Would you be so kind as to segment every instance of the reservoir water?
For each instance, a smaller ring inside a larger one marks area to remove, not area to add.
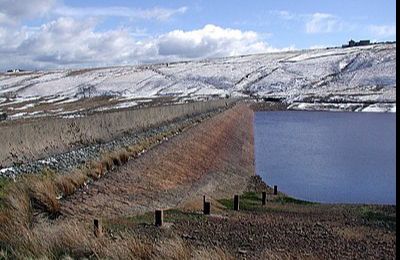
[[[353,203],[396,204],[396,118],[395,113],[367,113],[283,111],[279,112],[255,112],[255,157],[256,171],[268,185],[277,185],[279,190],[289,195],[297,198],[311,201],[331,203]]]

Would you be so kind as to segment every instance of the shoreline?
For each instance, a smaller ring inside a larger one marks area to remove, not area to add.
[[[286,111],[327,112],[343,112],[366,113],[396,113],[396,102],[367,103],[333,103],[299,102],[287,103],[280,101],[257,101],[251,104],[251,108],[256,112],[281,111]]]

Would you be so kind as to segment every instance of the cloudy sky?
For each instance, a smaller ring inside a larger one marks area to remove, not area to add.
[[[92,0],[0,0],[0,71],[11,68],[34,69],[50,69],[132,64],[187,59],[196,59],[234,55],[331,46],[337,46],[349,40],[369,39],[373,41],[396,40],[396,0],[339,0],[331,1],[309,0],[282,0],[278,1],[256,0],[249,1],[233,0],[226,1],[204,0],[183,1],[175,0],[164,1],[150,0],[144,1],[122,0],[116,1]]]

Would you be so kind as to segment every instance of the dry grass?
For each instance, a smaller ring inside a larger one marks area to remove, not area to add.
[[[127,258],[147,258],[158,250],[161,256],[172,249],[173,242],[157,249],[144,244],[129,236],[125,235],[123,240],[118,243],[105,239],[98,241],[86,234],[90,233],[86,228],[74,223],[46,227],[46,231],[33,227],[34,219],[34,212],[44,212],[51,218],[57,217],[60,213],[60,207],[59,198],[71,195],[84,186],[89,179],[96,180],[100,178],[108,171],[112,170],[114,166],[120,166],[127,163],[130,157],[136,157],[139,153],[155,144],[172,133],[168,132],[144,139],[139,144],[110,153],[104,154],[99,161],[89,162],[85,168],[75,170],[71,173],[64,175],[59,175],[52,172],[45,171],[40,175],[27,175],[20,178],[2,191],[4,194],[1,199],[0,218],[0,253],[6,258],[10,256],[18,258],[35,258],[39,257],[52,258],[58,258],[64,255],[70,255],[76,257],[102,256],[106,258],[116,259]],[[189,251],[181,246],[173,249],[176,256],[170,255],[173,259],[180,259],[187,256]]]
[[[110,153],[104,154],[99,161],[91,161],[83,169],[77,169],[70,174],[60,175],[53,173],[47,173],[40,176],[30,176],[19,179],[6,190],[0,209],[0,257],[11,258],[43,258],[58,259],[64,256],[70,256],[75,258],[88,257],[114,259],[147,259],[154,258],[183,259],[194,258],[231,259],[224,251],[218,249],[212,250],[195,250],[178,238],[168,239],[157,245],[144,241],[140,241],[133,235],[129,233],[123,233],[118,237],[111,238],[107,234],[101,238],[94,237],[91,225],[57,219],[53,223],[41,218],[47,215],[40,214],[36,216],[36,213],[45,213],[52,218],[57,217],[60,211],[59,198],[71,195],[84,186],[90,179],[94,180],[98,179],[116,166],[120,166],[127,163],[130,157],[136,157],[141,153],[169,137],[181,132],[183,128],[177,130],[165,132],[143,139],[138,144]],[[42,221],[37,221],[38,216]]]
[[[100,161],[101,164],[103,168],[107,171],[111,171],[113,166],[113,162],[111,157],[109,156],[104,156],[104,154]]]
[[[65,221],[57,224],[44,223],[34,228],[24,228],[17,230],[18,236],[12,235],[5,237],[1,237],[6,244],[1,244],[0,251],[5,259],[25,259],[29,258],[36,259],[40,258],[45,259],[58,259],[70,257],[74,259],[86,258],[107,259],[174,259],[178,260],[183,259],[233,259],[230,255],[223,250],[218,248],[210,249],[196,249],[186,243],[180,238],[173,235],[169,237],[161,239],[156,242],[144,239],[138,239],[135,234],[125,231],[116,234],[112,237],[106,234],[102,237],[98,238],[94,236],[91,227],[86,223],[75,221]]]
[[[89,179],[88,174],[87,176],[88,171],[80,170],[76,170],[72,173],[67,175],[60,175],[56,177],[54,181],[56,186],[58,190],[62,195],[63,196],[67,196],[72,194],[78,189],[84,186],[88,180]]]
[[[129,158],[129,153],[125,150],[121,150],[118,154],[119,160],[120,160],[122,164],[126,164],[128,162]]]
[[[113,153],[109,155],[113,163],[113,165],[117,166],[117,167],[122,165],[122,163],[118,154],[119,153]]]
[[[37,180],[36,178],[27,185],[28,193],[31,200],[32,206],[34,209],[38,209],[42,211],[47,212],[53,218],[60,214],[60,205],[57,199],[57,189],[55,184],[50,178],[46,178],[42,180]]]

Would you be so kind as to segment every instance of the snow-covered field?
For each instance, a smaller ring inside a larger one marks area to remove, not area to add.
[[[195,61],[189,61],[147,65],[71,70],[43,71],[0,74],[0,111],[29,115],[27,108],[32,113],[32,108],[40,104],[55,104],[73,102],[84,96],[109,96],[114,99],[119,98],[125,104],[106,106],[115,108],[139,105],[138,99],[147,100],[158,97],[174,97],[182,99],[202,99],[206,97],[247,96],[271,98],[283,100],[290,104],[293,109],[333,108],[356,111],[396,111],[396,44],[379,44],[360,47],[321,49],[262,54]]]

